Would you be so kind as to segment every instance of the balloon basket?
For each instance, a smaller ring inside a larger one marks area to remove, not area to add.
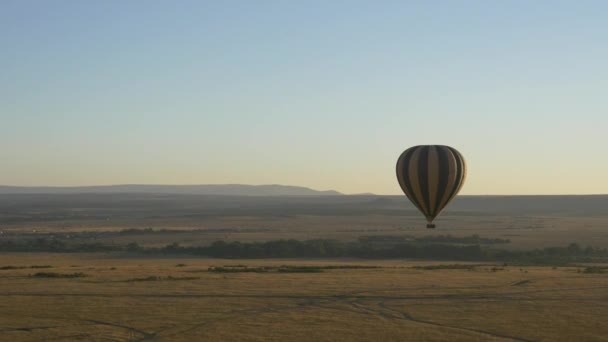
[[[436,227],[435,224],[427,224],[427,229],[434,229]]]

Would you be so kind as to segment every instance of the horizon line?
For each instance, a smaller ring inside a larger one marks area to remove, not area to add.
[[[12,185],[0,184],[0,188],[44,188],[48,189],[59,188],[84,188],[107,187],[136,186],[158,186],[175,187],[218,186],[250,186],[254,187],[273,186],[292,187],[303,188],[319,192],[335,192],[342,196],[405,196],[402,194],[380,194],[371,192],[345,193],[334,189],[320,190],[312,187],[301,185],[290,185],[275,183],[254,184],[238,183],[194,183],[190,184],[150,183],[115,183],[111,184],[83,185]],[[465,196],[491,197],[506,196],[517,196],[521,197],[526,196],[606,196],[608,193],[567,193],[553,194],[539,193],[537,194],[459,194],[458,197]]]

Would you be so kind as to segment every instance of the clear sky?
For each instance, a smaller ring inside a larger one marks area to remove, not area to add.
[[[421,144],[445,144],[457,148],[467,159],[469,171],[463,194],[563,194],[608,193],[608,2],[604,1],[244,1],[57,1],[1,0],[0,5],[0,185],[91,185],[129,183],[181,184],[231,183],[297,185],[355,193],[400,194],[394,170],[398,155],[409,146]]]

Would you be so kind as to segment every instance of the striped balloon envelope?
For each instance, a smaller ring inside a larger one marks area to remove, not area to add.
[[[433,221],[453,198],[457,195],[464,183],[466,176],[466,163],[461,154],[454,148],[442,145],[422,145],[412,147],[404,151],[398,159],[396,169],[398,182],[404,193],[426,218],[427,222],[427,228],[435,228]]]

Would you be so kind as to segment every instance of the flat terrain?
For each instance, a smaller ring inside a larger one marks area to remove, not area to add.
[[[0,341],[204,341],[250,340],[255,341],[393,341],[416,340],[473,341],[601,341],[608,337],[608,274],[578,273],[585,267],[532,267],[462,264],[454,269],[427,269],[414,267],[451,263],[430,262],[339,260],[237,260],[170,258],[139,258],[118,254],[44,254],[0,253]],[[220,273],[207,271],[210,266],[235,266],[264,267],[275,270],[278,265],[320,267],[316,273],[264,272],[242,272]],[[374,266],[379,268],[322,268],[327,265]]]
[[[516,266],[498,264],[437,261],[326,259],[279,259],[231,260],[125,253],[108,253],[0,253],[0,341],[406,341],[425,340],[450,341],[602,341],[608,336],[608,266],[590,274],[574,258],[560,267]],[[248,242],[287,239],[333,239],[347,242],[370,237],[390,242],[431,235],[473,236],[507,241],[482,248],[525,250],[578,243],[582,247],[608,248],[608,196],[460,196],[437,221],[438,230],[426,230],[424,221],[403,196],[251,197],[155,194],[23,194],[0,196],[0,241],[5,247],[20,241],[35,249],[37,241],[125,246],[133,242],[145,248],[162,247],[175,243],[184,246],[206,246],[218,240]]]
[[[162,246],[175,242],[181,245],[207,245],[217,240],[249,242],[283,239],[319,239],[355,240],[362,236],[383,235],[402,237],[407,235],[420,236],[439,234],[450,234],[454,236],[468,236],[476,233],[483,237],[509,239],[511,243],[500,248],[527,249],[567,245],[575,241],[581,245],[608,248],[608,195],[588,196],[459,196],[436,221],[438,229],[428,230],[422,217],[403,196],[356,196],[290,197],[217,196],[166,194],[32,194],[13,195],[0,195],[0,239],[12,239],[15,235],[42,233],[65,233],[87,231],[117,231],[125,229],[162,229],[195,230],[190,234],[152,234],[100,237],[98,242],[123,244],[135,241],[143,246]]]

